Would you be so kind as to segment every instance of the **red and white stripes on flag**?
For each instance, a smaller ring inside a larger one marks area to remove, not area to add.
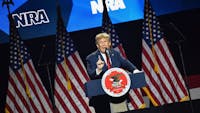
[[[116,32],[114,28],[114,26],[111,21],[106,8],[105,0],[103,0],[104,8],[103,12],[102,25],[102,31],[107,33],[110,34],[112,45],[112,47],[116,50],[120,52],[120,54],[126,58],[126,55],[121,43],[119,37]],[[142,96],[140,89],[138,88],[139,89],[130,90],[129,93],[129,97],[131,105],[130,107],[129,105],[129,109],[138,109],[146,107],[143,99]]]
[[[56,65],[55,70],[56,68],[55,85],[54,94],[55,102],[57,109],[59,113],[90,113],[95,112],[93,108],[89,107],[89,100],[86,96],[84,90],[84,85],[89,79],[89,77],[87,73],[83,63],[79,55],[78,51],[77,51],[73,42],[69,35],[70,34],[66,31],[66,27],[65,27],[61,16],[59,12],[58,13],[57,31],[56,42],[56,51],[57,49],[56,56],[57,54],[56,61]]]
[[[146,106],[142,97],[142,94],[139,88],[133,90],[129,90],[129,97],[131,105],[129,109],[135,110],[136,109],[145,108]],[[126,58],[125,52],[122,46],[122,44],[120,44],[116,47],[113,48],[121,53],[120,54]],[[112,43],[113,45],[113,42]]]
[[[159,22],[157,21],[155,13],[152,8],[148,2],[148,0],[146,0],[145,3],[145,8],[143,28],[143,36],[144,34],[142,41],[142,66],[147,82],[148,85],[145,91],[153,104],[153,105],[157,106],[169,103],[178,102],[186,100],[188,100],[188,93],[183,79],[177,67],[169,50],[165,40],[163,34],[160,29]]]
[[[9,73],[9,77],[7,95],[6,99],[5,112],[8,113],[53,113],[52,105],[47,92],[44,87],[35,69],[27,49],[25,46],[23,41],[21,40],[17,30],[14,24],[14,20],[10,16],[10,56]]]

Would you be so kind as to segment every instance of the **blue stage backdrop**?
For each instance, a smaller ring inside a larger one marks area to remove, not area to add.
[[[56,11],[56,0],[13,0],[14,6],[10,5],[11,9],[12,15],[15,19],[17,25],[16,26],[19,30],[21,37],[26,40],[28,39],[41,37],[51,35],[55,35],[56,29],[56,18],[57,20]],[[103,9],[102,0],[60,0],[61,11],[62,13],[63,19],[69,32],[88,29],[97,27],[101,26],[102,16]],[[113,24],[121,23],[141,19],[143,18],[143,10],[144,0],[107,0],[107,6],[111,20],[112,20]],[[200,7],[200,0],[194,0],[190,1],[188,0],[150,0],[156,12],[156,14],[161,15],[172,13],[176,12]],[[9,25],[7,14],[8,14],[6,6],[0,8],[0,43],[8,43]]]

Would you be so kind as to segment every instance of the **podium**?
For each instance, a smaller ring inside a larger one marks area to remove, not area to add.
[[[103,90],[101,83],[101,79],[97,79],[95,80],[91,80],[85,83],[85,92],[87,97],[97,96],[99,95],[103,95],[107,93]],[[129,75],[131,83],[130,88],[131,89],[140,88],[146,86],[146,82],[144,74],[144,72],[139,72],[141,73],[129,74]]]

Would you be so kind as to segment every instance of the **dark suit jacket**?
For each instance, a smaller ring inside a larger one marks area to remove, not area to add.
[[[99,50],[96,50],[96,51],[92,53],[86,57],[87,65],[87,71],[91,79],[97,79],[102,78],[103,75],[108,69],[106,64],[104,65],[103,70],[99,75],[96,75],[96,70],[97,66],[96,63],[98,60],[98,56],[100,55],[102,60],[104,60]],[[132,73],[136,68],[130,61],[121,56],[119,52],[114,50],[115,49],[111,49],[110,48],[109,53],[111,60],[111,62],[112,66],[110,67],[115,67],[122,68]]]

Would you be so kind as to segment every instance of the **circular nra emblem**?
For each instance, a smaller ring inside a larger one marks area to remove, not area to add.
[[[120,68],[112,68],[108,70],[107,70],[104,74],[102,78],[101,83],[103,90],[109,95],[113,97],[118,97],[122,96],[127,93],[129,89],[131,84],[129,75],[128,74],[126,71]]]

